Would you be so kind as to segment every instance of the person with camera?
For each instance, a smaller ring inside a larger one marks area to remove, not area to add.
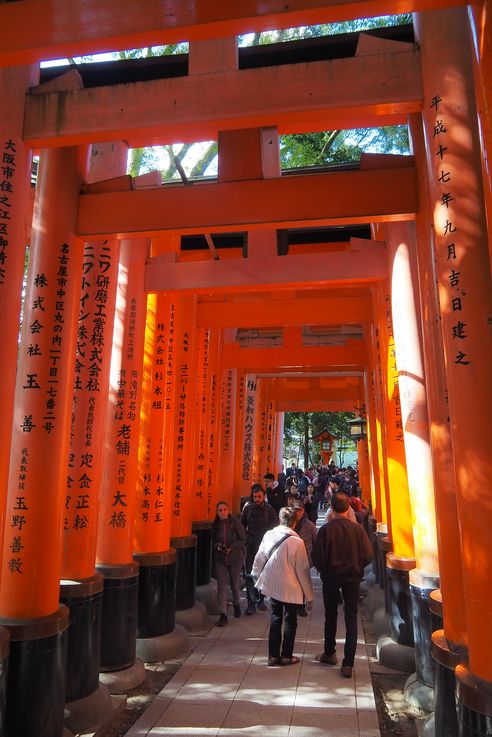
[[[239,601],[240,595],[240,574],[243,562],[246,542],[246,534],[242,523],[230,514],[227,502],[219,501],[216,506],[216,516],[212,525],[212,543],[215,555],[215,574],[218,586],[218,603],[220,615],[216,626],[222,627],[228,624],[227,607],[227,587],[229,583],[232,592],[234,617],[241,617],[241,610]]]

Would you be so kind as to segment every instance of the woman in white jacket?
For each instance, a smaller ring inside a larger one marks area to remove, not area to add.
[[[306,551],[303,541],[294,530],[297,517],[295,509],[284,507],[279,512],[279,525],[265,533],[253,563],[252,573],[257,579],[257,588],[266,596],[270,597],[272,610],[269,637],[269,653],[268,666],[295,664],[299,662],[299,658],[293,655],[294,644],[297,626],[297,615],[298,605],[312,602],[314,596]],[[282,626],[284,622],[284,630],[282,638]]]

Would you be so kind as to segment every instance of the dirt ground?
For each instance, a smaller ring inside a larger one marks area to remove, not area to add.
[[[425,713],[408,705],[403,698],[403,688],[408,675],[380,665],[375,656],[376,639],[372,630],[371,619],[367,616],[362,602],[361,615],[365,638],[368,648],[371,674],[379,722],[381,737],[418,737],[415,720],[419,717],[424,717]],[[113,718],[111,723],[97,732],[93,737],[124,737],[131,726],[139,717],[195,648],[206,633],[202,633],[202,637],[192,636],[190,649],[179,657],[162,664],[146,664],[146,678],[143,683],[128,693],[126,707],[122,707]]]

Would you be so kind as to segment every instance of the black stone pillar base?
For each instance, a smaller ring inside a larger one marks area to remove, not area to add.
[[[415,567],[415,559],[399,557],[389,552],[386,556],[386,565],[388,612],[390,619],[390,632],[391,638],[395,643],[409,647],[413,647],[414,643],[412,608],[409,580],[409,571]]]
[[[9,645],[10,635],[8,630],[4,627],[0,627],[0,735],[6,734],[6,710],[7,688],[8,663],[10,646]]]
[[[416,663],[416,674],[419,681],[431,688],[434,682],[433,671],[433,662],[430,645],[432,630],[432,625],[430,603],[430,594],[439,586],[439,578],[437,574],[428,573],[422,570],[415,568],[409,572],[409,579],[411,599],[414,643]]]
[[[68,607],[70,611],[70,623],[68,631],[68,648],[66,686],[66,702],[72,702],[86,697],[98,690],[99,680],[103,591],[103,576],[96,573],[93,577],[81,580],[61,580],[60,585],[60,602]]]
[[[438,630],[432,633],[431,646],[431,651],[434,662],[434,698],[435,732],[436,736],[441,734],[447,737],[458,737],[459,733],[455,692],[456,688],[455,668],[466,659],[466,651],[461,648],[452,648],[445,638],[443,630]]]
[[[476,677],[465,665],[461,664],[455,668],[455,673],[457,688],[458,720],[459,737],[490,737],[492,733],[492,684]]]
[[[64,715],[67,645],[67,630],[69,622],[69,609],[62,604],[54,614],[29,620],[19,620],[0,618],[0,624],[6,627],[10,634],[10,648],[8,672],[5,728],[1,735],[9,737],[62,737],[64,730]]]
[[[197,536],[193,534],[187,536],[171,538],[171,546],[176,549],[176,611],[180,611],[192,608],[195,603],[196,558],[197,556]]]
[[[100,671],[110,671],[128,669],[135,663],[136,653],[138,598],[138,585],[139,567],[137,561],[129,564],[118,566],[97,566],[97,570],[101,573],[104,579],[102,618]]]
[[[159,553],[135,554],[134,559],[139,563],[138,609],[138,638],[150,638],[163,636],[173,631],[175,624],[175,600],[176,552],[173,547],[168,550]]]
[[[208,520],[203,521],[196,521],[192,522],[192,533],[196,535],[197,539],[196,579],[195,580],[196,586],[202,586],[208,584],[211,578],[212,572],[212,522]]]
[[[443,616],[442,597],[440,589],[436,589],[430,593],[430,600],[431,622],[432,632],[438,630],[443,629]]]

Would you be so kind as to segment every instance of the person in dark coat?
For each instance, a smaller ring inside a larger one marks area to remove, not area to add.
[[[349,499],[347,495],[338,492],[333,494],[331,501],[332,508],[337,513],[336,517],[320,528],[312,552],[313,563],[319,572],[322,580],[325,612],[324,652],[315,657],[321,662],[333,665],[337,664],[336,646],[337,612],[338,594],[341,587],[344,605],[346,636],[341,672],[344,677],[351,678],[357,644],[357,618],[360,582],[363,576],[364,568],[373,558],[373,550],[366,533],[361,525],[355,524],[348,519]]]
[[[227,610],[227,587],[228,581],[232,592],[234,617],[241,617],[241,610],[239,601],[240,595],[240,574],[243,563],[246,540],[246,534],[242,523],[230,514],[227,502],[221,501],[216,504],[216,516],[212,525],[212,542],[215,558],[215,574],[218,586],[218,601],[220,616],[217,624],[220,628],[228,623]]]
[[[243,508],[241,515],[241,521],[246,531],[246,554],[245,567],[246,573],[250,573],[252,568],[254,559],[264,535],[266,531],[272,529],[278,525],[278,516],[274,509],[265,499],[265,493],[261,484],[257,483],[252,485],[252,494],[253,500],[247,503]],[[245,613],[249,615],[256,613],[256,604],[248,599],[248,605]],[[264,602],[264,597],[262,596],[257,606],[262,611],[266,610],[266,606]]]
[[[276,481],[273,473],[266,473],[263,478],[268,503],[272,506],[277,514],[284,505],[284,498],[285,488],[277,481]]]

